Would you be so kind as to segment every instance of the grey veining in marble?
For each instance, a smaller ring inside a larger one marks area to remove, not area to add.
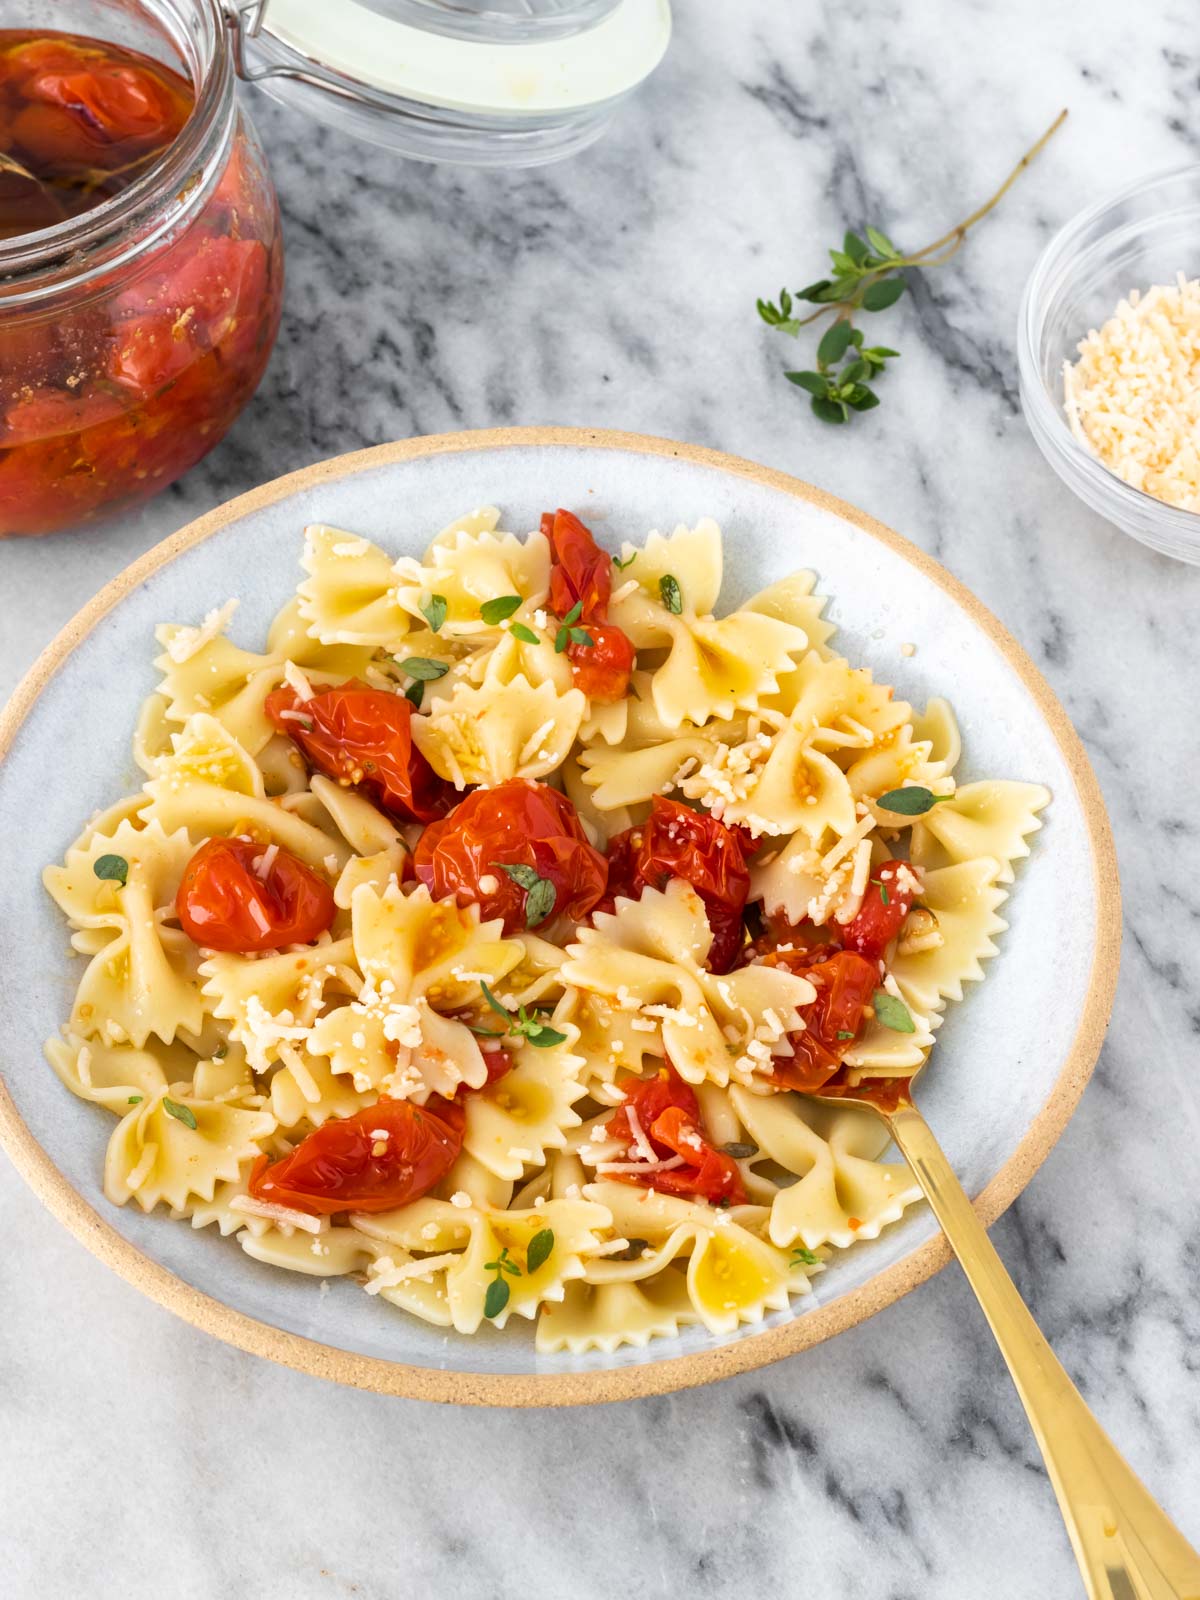
[[[191,476],[136,519],[87,537],[0,546],[0,690],[6,692],[51,633],[126,561],[191,516],[260,481],[329,454],[406,434],[506,422],[601,424],[707,442],[798,473],[880,516],[940,558],[999,614],[1044,669],[1086,740],[1110,806],[1120,855],[1128,938],[1114,1022],[1094,1080],[1059,1146],[993,1237],[1085,1396],[1193,1541],[1200,1541],[1200,834],[1196,821],[1199,574],[1134,545],[1074,502],[1038,456],[1018,412],[1013,334],[1020,289],[1041,245],[1072,212],[1119,183],[1200,156],[1195,18],[1182,0],[1137,5],[858,0],[801,6],[680,0],[673,49],[658,75],[597,148],[561,168],[507,176],[411,167],[258,105],[285,211],[289,276],[283,335],[262,390],[230,438]],[[18,1600],[312,1600],[420,1595],[490,1599],[778,1595],[861,1600],[1056,1600],[1081,1593],[1047,1481],[1017,1402],[963,1280],[953,1268],[872,1322],[791,1361],[710,1389],[587,1413],[458,1413],[338,1389],[223,1348],[141,1299],[74,1242],[0,1163],[5,1248],[0,1253],[0,1590]],[[845,225],[873,220],[902,242],[933,238],[981,200],[1063,103],[1069,125],[952,266],[924,280],[879,326],[904,355],[884,381],[885,406],[845,430],[821,428],[779,374],[796,352],[756,323],[754,296],[813,278]]]

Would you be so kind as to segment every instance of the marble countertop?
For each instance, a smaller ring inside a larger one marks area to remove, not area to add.
[[[0,692],[5,693],[60,624],[128,560],[196,514],[261,481],[336,452],[415,433],[516,422],[614,426],[711,444],[799,474],[874,513],[939,557],[993,609],[1035,657],[1081,731],[1105,790],[1120,853],[1127,935],[1114,1021],[1095,1077],[1059,1146],[993,1235],[1021,1289],[1090,1403],[1191,1539],[1200,1543],[1200,1091],[1200,828],[1195,819],[1198,571],[1165,561],[1106,526],[1070,497],[1038,455],[1018,410],[1014,330],[1020,289],[1043,243],[1077,208],[1146,171],[1198,159],[1194,34],[1183,2],[1070,7],[864,1],[793,8],[747,0],[736,6],[681,4],[668,60],[599,146],[564,166],[513,175],[421,168],[307,125],[258,97],[255,115],[271,152],[285,217],[289,277],[282,337],[261,391],[229,439],[144,514],[89,536],[0,545]],[[182,1600],[443,1597],[838,1595],[839,1600],[1043,1600],[1082,1593],[1040,1457],[982,1318],[956,1268],[833,1343],[713,1388],[588,1412],[459,1412],[340,1389],[223,1347],[141,1298],[72,1240],[0,1161],[5,1248],[0,1253],[0,1562],[12,1600]],[[950,267],[928,277],[878,326],[904,355],[880,386],[887,403],[843,430],[819,425],[780,373],[796,352],[757,323],[753,298],[813,278],[845,224],[872,221],[903,242],[935,237],[978,203],[1064,103],[1069,125]]]

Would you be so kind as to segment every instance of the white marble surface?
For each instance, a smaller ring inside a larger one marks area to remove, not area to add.
[[[1013,333],[1020,288],[1042,242],[1079,206],[1145,171],[1197,158],[1197,58],[1187,5],[897,4],[868,0],[807,7],[683,0],[669,60],[600,146],[564,167],[509,177],[409,167],[260,106],[286,216],[289,274],[283,337],[261,392],[228,441],[140,518],[89,536],[0,546],[0,691],[6,692],[52,632],[123,563],[194,514],[277,473],[356,446],[419,432],[517,421],[611,425],[713,444],[793,471],[862,505],[936,554],[996,611],[1042,665],[1087,742],[1114,819],[1126,906],[1125,961],[1113,1025],[1096,1076],[1062,1142],[993,1236],[1038,1317],[1097,1412],[1194,1541],[1200,1541],[1200,1091],[1200,831],[1195,820],[1198,571],[1166,562],[1111,530],[1073,502],[1036,453],[1018,411]],[[839,1600],[1043,1600],[1081,1593],[1047,1480],[1003,1368],[957,1270],[827,1346],[715,1388],[582,1414],[440,1410],[335,1388],[222,1347],[140,1298],[77,1245],[0,1162],[5,1247],[0,1253],[0,1587],[15,1599],[180,1600],[442,1597],[838,1595]],[[874,221],[902,242],[931,238],[972,207],[1063,103],[1073,112],[1065,132],[953,266],[924,281],[879,327],[904,356],[884,382],[886,405],[843,431],[820,427],[778,373],[795,352],[756,323],[753,297],[813,278],[844,224]]]

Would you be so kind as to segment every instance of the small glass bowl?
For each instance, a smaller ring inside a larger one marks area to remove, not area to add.
[[[1141,542],[1173,558],[1200,564],[1200,514],[1167,505],[1122,481],[1074,437],[1064,410],[1063,363],[1076,360],[1079,340],[1108,320],[1131,289],[1174,282],[1180,270],[1190,277],[1200,272],[1196,243],[1200,235],[1200,164],[1143,179],[1080,213],[1056,234],[1037,262],[1024,292],[1018,323],[1019,390],[1024,414],[1038,447],[1064,483],[1093,510]]]

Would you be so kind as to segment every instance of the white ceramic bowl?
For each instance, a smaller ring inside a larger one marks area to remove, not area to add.
[[[948,1016],[920,1091],[921,1104],[983,1216],[992,1220],[1024,1186],[1067,1121],[1099,1050],[1115,981],[1120,926],[1115,861],[1097,785],[1075,733],[1031,662],[980,604],[921,551],[856,511],[786,476],[706,450],[628,435],[537,429],[423,438],[343,457],[274,482],[206,516],[144,556],[88,605],[39,660],[0,720],[0,802],[13,846],[6,878],[8,948],[0,969],[0,1012],[4,1019],[0,1138],[39,1194],[99,1255],[160,1302],[230,1342],[325,1376],[410,1396],[500,1404],[566,1404],[660,1392],[758,1366],[849,1327],[929,1276],[948,1256],[927,1208],[918,1205],[878,1239],[839,1254],[803,1303],[720,1341],[701,1328],[614,1355],[537,1356],[527,1322],[467,1338],[422,1324],[338,1281],[322,1296],[313,1281],[255,1263],[228,1240],[104,1201],[100,1187],[107,1114],[67,1094],[41,1057],[42,1042],[68,1013],[74,981],[63,922],[39,884],[42,864],[59,858],[89,812],[138,784],[128,745],[137,705],[154,684],[152,627],[160,620],[194,620],[236,591],[242,600],[232,635],[257,646],[271,616],[295,586],[303,525],[319,519],[365,534],[396,553],[414,552],[463,509],[494,501],[512,528],[533,527],[545,507],[573,506],[608,544],[708,513],[725,529],[727,605],[797,567],[816,568],[844,651],[915,703],[946,692],[958,711],[966,748],[960,773],[1044,781],[1055,795],[1005,912],[1012,924],[985,982]]]

